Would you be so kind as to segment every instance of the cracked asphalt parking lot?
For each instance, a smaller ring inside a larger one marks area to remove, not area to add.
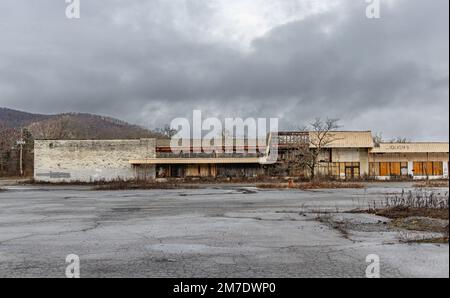
[[[317,212],[329,211],[334,212],[367,206],[367,201],[384,200],[386,193],[399,192],[409,185],[380,183],[364,189],[302,191],[298,190],[260,190],[252,187],[211,185],[200,189],[112,191],[91,191],[84,187],[30,186],[10,186],[6,192],[0,192],[0,277],[65,277],[65,259],[68,254],[76,254],[80,257],[81,277],[336,277],[365,277],[367,254],[378,254],[381,262],[381,277],[449,277],[449,245],[419,244],[399,244],[395,232],[382,230],[349,231],[348,237],[317,219]]]

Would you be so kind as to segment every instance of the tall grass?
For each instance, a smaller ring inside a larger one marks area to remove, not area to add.
[[[426,190],[421,188],[405,192],[404,190],[399,194],[387,196],[384,201],[375,202],[369,203],[369,212],[375,214],[392,218],[404,218],[412,216],[417,216],[437,218],[441,219],[448,220],[449,216],[449,192],[442,193],[432,190]]]
[[[387,196],[384,203],[384,208],[415,208],[438,209],[449,209],[449,193],[445,192],[443,195],[435,191],[428,191],[421,188],[414,191],[411,190],[407,192],[403,190],[401,194],[397,195]]]
[[[360,189],[365,187],[365,185],[361,183],[353,182],[342,181],[336,182],[331,181],[329,182],[317,181],[315,182],[303,182],[297,183],[293,182],[283,183],[267,183],[257,184],[257,188],[276,189],[298,189],[303,190],[324,189]]]

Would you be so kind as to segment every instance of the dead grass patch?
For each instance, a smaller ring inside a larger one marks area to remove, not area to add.
[[[91,190],[123,190],[146,189],[195,189],[199,186],[188,184],[184,184],[183,181],[178,182],[174,181],[162,182],[151,181],[135,180],[126,180],[118,179],[111,181],[102,181],[84,182],[78,181],[64,182],[38,182],[32,179],[23,183],[26,184],[47,185],[68,186],[91,186]]]
[[[419,182],[414,184],[414,187],[419,188],[448,188],[449,186],[449,180],[427,180],[429,181],[425,181]]]
[[[405,240],[401,242],[406,243],[412,244],[414,243],[417,244],[449,244],[449,237],[439,237],[435,238],[425,238],[421,239]]]
[[[133,181],[131,182],[118,181],[105,184],[93,186],[92,190],[104,191],[105,190],[139,190],[160,189],[197,189],[199,186],[184,184],[167,183],[145,182],[137,182]]]
[[[370,202],[367,210],[355,210],[355,212],[375,214],[381,216],[393,219],[412,217],[426,217],[447,220],[449,219],[449,192],[443,193],[432,190],[432,191],[421,188],[414,191],[403,191],[399,194],[388,195],[383,202]]]
[[[120,180],[116,180],[109,182],[101,180],[88,182],[80,181],[69,181],[71,182],[64,181],[54,182],[36,181],[36,180],[32,178],[21,182],[18,184],[29,185],[46,185],[67,186],[86,186],[93,185],[91,186],[101,185],[119,182],[130,182],[132,181]]]
[[[295,183],[275,183],[257,184],[257,188],[274,189],[299,189],[303,190],[324,189],[356,189],[365,188],[364,184],[355,182],[305,182]]]
[[[402,242],[409,243],[448,243],[449,229],[449,192],[443,193],[435,191],[431,191],[421,188],[414,191],[404,192],[397,194],[387,196],[384,202],[374,202],[370,204],[368,209],[364,210],[354,210],[355,213],[367,213],[389,218],[393,220],[389,225],[393,228],[415,231],[430,232],[442,234],[442,237],[426,239],[412,240],[406,239]]]
[[[419,231],[440,233],[443,235],[448,235],[448,231],[449,227],[448,225],[448,221],[438,219],[434,219],[425,217],[409,217],[407,218],[400,218],[393,220],[390,224],[392,227],[414,231]]]
[[[426,217],[445,220],[449,220],[449,208],[444,209],[422,208],[397,207],[392,207],[390,208],[381,208],[365,210],[353,211],[359,213],[367,213],[376,215],[392,219],[400,219],[410,217]]]

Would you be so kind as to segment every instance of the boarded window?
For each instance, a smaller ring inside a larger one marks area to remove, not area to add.
[[[443,174],[443,163],[441,162],[414,162],[414,175],[417,176],[442,176]]]
[[[345,163],[340,163],[339,169],[340,173],[340,175],[345,175]]]
[[[434,175],[438,176],[442,176],[443,174],[443,163],[441,162],[433,162],[433,171]]]
[[[406,162],[377,162],[375,163],[371,163],[370,166],[370,172],[372,176],[407,176],[408,174],[408,163]]]
[[[327,176],[332,176],[336,177],[339,176],[339,163],[333,163],[329,162],[331,163],[320,163],[317,167],[317,174]]]
[[[206,177],[210,176],[210,165],[208,164],[203,164],[199,166],[199,172],[201,177]]]
[[[413,169],[414,167],[414,175],[419,176],[424,174],[423,167],[423,163],[421,162],[414,162]]]
[[[330,163],[330,172],[329,172],[331,176],[338,177],[339,175],[339,163]]]
[[[389,163],[383,162],[381,162],[380,165],[380,176],[390,176],[390,167]]]
[[[391,162],[390,165],[390,172],[391,176],[400,176],[401,174],[401,164],[398,162]]]
[[[198,177],[200,174],[200,170],[199,166],[194,164],[189,164],[191,165],[187,165],[186,172],[186,176],[189,177]]]
[[[217,168],[215,164],[211,164],[210,167],[210,174],[212,177],[216,177],[217,175]]]
[[[425,170],[426,175],[433,175],[433,162],[427,162],[425,163],[424,164],[424,172]]]

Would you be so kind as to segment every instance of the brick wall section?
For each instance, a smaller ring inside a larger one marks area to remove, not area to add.
[[[139,140],[36,140],[34,151],[35,156],[34,169],[34,176],[35,180],[43,182],[72,182],[77,181],[84,182],[103,181],[101,180],[109,181],[115,179],[133,179],[135,176],[135,170],[129,162],[129,160],[136,159],[155,158],[155,153],[156,139],[141,139]],[[154,168],[150,168],[148,176],[154,177]]]

